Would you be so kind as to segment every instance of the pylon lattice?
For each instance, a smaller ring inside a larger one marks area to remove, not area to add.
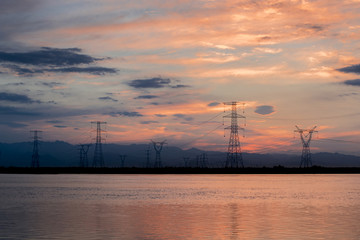
[[[80,144],[79,147],[79,151],[80,157],[79,166],[84,168],[88,167],[88,156],[87,154],[90,147],[90,144]]]
[[[184,165],[185,169],[186,168],[190,167],[190,163],[189,165],[190,161],[190,157],[183,157]]]
[[[312,134],[318,131],[315,131],[316,126],[310,129],[301,129],[297,126],[294,127],[298,128],[293,132],[298,132],[300,136],[303,146],[300,164],[300,168],[302,167],[307,168],[312,166],[312,162],[310,148],[310,143],[312,138]]]
[[[121,163],[121,166],[119,167],[124,168],[125,166],[125,160],[127,156],[128,155],[119,155]]]
[[[38,168],[40,166],[39,161],[40,156],[39,155],[39,140],[40,138],[38,134],[39,133],[43,131],[35,130],[30,132],[34,133],[33,140],[33,149],[31,165],[32,168]]]
[[[102,130],[104,129],[101,129],[101,124],[106,124],[106,122],[95,121],[97,122],[90,122],[92,123],[96,123],[97,128],[96,133],[96,139],[94,154],[92,167],[105,167],[105,165],[102,148],[102,140],[101,133],[106,131]]]
[[[230,126],[225,128],[226,129],[230,129],[230,135],[226,161],[225,166],[227,168],[235,168],[244,167],[239,137],[239,133],[238,135],[239,130],[244,130],[244,128],[241,128],[238,124],[238,118],[244,118],[246,117],[237,113],[237,106],[239,102],[225,102],[224,105],[231,105],[231,113],[227,115],[224,116],[224,118],[231,118],[231,124]]]
[[[208,158],[206,153],[203,153],[199,155],[198,158],[198,167],[203,168],[208,168]]]
[[[151,168],[150,157],[150,145],[149,145],[147,150],[146,151],[146,165],[145,163],[146,166],[144,167],[149,168]]]
[[[166,140],[165,140],[162,142],[156,142],[152,140],[151,141],[153,144],[154,149],[156,153],[155,161],[154,166],[154,168],[160,168],[162,167],[161,154],[161,153],[163,146],[166,142]]]

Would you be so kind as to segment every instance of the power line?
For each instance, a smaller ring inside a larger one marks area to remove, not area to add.
[[[196,138],[179,146],[181,148],[195,142],[200,139],[201,139],[206,136],[220,128],[223,125],[220,125],[216,127],[216,128],[209,131],[199,137]],[[194,126],[198,126],[203,125],[218,117],[224,113],[221,112],[213,116],[208,119],[197,124]],[[190,128],[183,130],[184,131],[190,130]]]
[[[261,146],[261,150],[256,151],[256,153],[265,153],[269,150],[274,150],[279,148],[282,147],[283,144],[287,144],[291,142],[291,144],[287,146],[294,146],[298,144],[294,142],[297,140],[293,139],[289,139],[288,141],[277,142],[277,144],[275,145],[273,145],[266,147]]]
[[[179,146],[181,148],[197,141],[198,140],[203,138],[215,131],[223,126],[222,124],[204,134],[199,137],[192,140]]]
[[[196,125],[202,125],[207,123],[219,116],[222,115],[222,112],[218,113],[220,114],[217,114],[209,119],[205,121],[201,122],[198,124]]]
[[[325,138],[322,138],[318,139],[314,139],[317,141],[325,141],[338,142],[347,143],[360,144],[360,141],[353,141],[347,140],[335,139]]]
[[[360,112],[356,113],[346,114],[341,115],[327,116],[315,118],[280,118],[268,117],[252,116],[248,116],[248,118],[251,118],[265,120],[269,120],[282,121],[286,120],[290,121],[301,120],[320,120],[335,119],[339,118],[350,117],[360,115]]]

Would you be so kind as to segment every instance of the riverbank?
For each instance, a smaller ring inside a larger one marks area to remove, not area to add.
[[[191,168],[175,167],[153,168],[90,168],[68,167],[42,167],[38,168],[16,167],[0,167],[0,173],[5,174],[360,174],[360,168],[354,167],[355,168],[350,167],[330,168],[320,167],[316,166],[308,168],[287,168],[280,166],[276,167],[270,168],[263,167],[265,168]]]

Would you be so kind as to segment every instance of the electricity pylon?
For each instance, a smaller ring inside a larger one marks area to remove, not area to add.
[[[103,156],[102,145],[102,141],[101,132],[106,132],[102,129],[101,128],[101,124],[106,124],[106,122],[97,121],[95,122],[90,122],[92,123],[96,123],[97,127],[96,133],[96,139],[93,161],[92,167],[105,167],[105,164]]]
[[[125,164],[125,160],[127,156],[128,155],[119,155],[121,163],[121,168],[124,168]]]
[[[310,129],[301,129],[297,126],[294,127],[298,128],[293,132],[298,132],[300,136],[303,146],[300,164],[300,169],[303,165],[304,168],[311,167],[312,165],[311,155],[310,148],[310,143],[312,138],[312,134],[315,132],[319,132],[317,131],[315,131],[316,126]]]
[[[239,130],[244,130],[244,128],[241,128],[238,124],[238,118],[245,118],[246,117],[237,113],[237,106],[239,102],[224,102],[224,105],[231,105],[232,109],[230,114],[223,116],[223,118],[231,118],[231,125],[225,128],[226,129],[230,129],[230,135],[226,162],[225,167],[228,168],[235,168],[244,167],[240,143],[239,138],[239,133],[238,135]]]
[[[146,168],[151,168],[150,157],[150,145],[148,145],[148,149],[146,151]]]
[[[30,132],[34,133],[33,140],[33,149],[31,165],[32,168],[38,168],[40,166],[39,161],[39,152],[38,154],[39,148],[39,142],[40,136],[39,138],[38,133],[42,132],[43,131],[35,130]]]
[[[203,153],[198,156],[199,163],[199,167],[202,168],[208,168],[208,158],[206,153]]]
[[[89,149],[91,145],[89,144],[81,144],[79,145],[79,149],[80,157],[79,166],[84,168],[88,167],[88,156],[87,154]]]
[[[161,153],[163,146],[166,142],[166,140],[165,140],[161,142],[156,142],[152,140],[151,141],[153,144],[154,149],[156,153],[154,168],[161,168],[162,166],[161,157]]]
[[[184,167],[186,168],[190,167],[189,163],[190,161],[190,157],[183,157],[184,163]]]

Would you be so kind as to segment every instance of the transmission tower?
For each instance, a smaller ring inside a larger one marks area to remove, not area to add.
[[[190,167],[189,161],[190,163],[190,157],[183,157],[184,163],[184,167],[186,168]]]
[[[198,156],[199,163],[199,167],[202,168],[208,168],[208,158],[206,153],[203,153]]]
[[[91,145],[89,144],[81,144],[79,145],[79,149],[80,157],[79,166],[84,168],[88,167],[88,156],[87,154],[89,149]]]
[[[96,140],[94,154],[92,167],[105,167],[102,148],[102,141],[101,132],[106,132],[101,128],[101,124],[106,124],[106,122],[103,122],[97,121],[95,122],[90,122],[92,123],[96,123],[97,128],[96,133]]]
[[[166,140],[165,140],[161,142],[156,142],[152,140],[151,141],[153,144],[154,149],[156,153],[154,168],[161,168],[162,166],[161,157],[161,153],[163,146],[166,142]]]
[[[300,169],[303,165],[304,169],[312,166],[311,154],[310,149],[310,143],[312,138],[312,134],[315,132],[319,132],[317,131],[315,131],[316,126],[310,129],[301,129],[297,126],[294,127],[296,127],[296,131],[295,129],[294,132],[298,132],[300,136],[303,146],[302,152],[300,166],[299,165]]]
[[[125,164],[125,160],[127,156],[128,155],[119,155],[121,163],[121,168],[124,168]]]
[[[239,138],[239,133],[238,135],[239,129],[244,131],[244,128],[241,128],[238,124],[238,118],[245,118],[246,117],[237,113],[237,106],[239,102],[224,102],[224,105],[231,105],[232,109],[230,114],[223,116],[225,118],[231,118],[231,125],[225,128],[226,129],[230,129],[230,135],[226,162],[225,167],[228,168],[235,168],[244,167],[243,162],[241,148]]]
[[[146,151],[146,168],[151,168],[150,157],[150,144],[148,148]]]
[[[40,166],[39,163],[39,152],[38,154],[39,148],[39,142],[40,136],[39,138],[38,133],[39,133],[43,131],[35,130],[33,131],[29,131],[34,134],[33,139],[33,149],[31,165],[32,168],[38,168]]]

